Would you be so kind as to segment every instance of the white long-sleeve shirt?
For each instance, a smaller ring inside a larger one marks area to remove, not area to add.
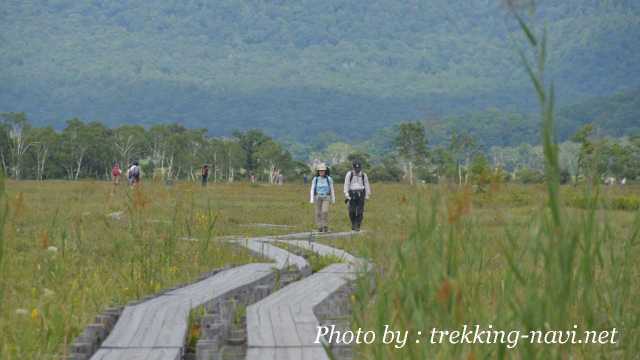
[[[314,203],[316,190],[315,188],[319,177],[317,176],[312,179],[311,183],[310,196],[310,203]],[[332,177],[328,176],[326,178],[328,182],[330,189],[331,202],[335,204],[335,194]]]
[[[357,174],[352,170],[345,175],[344,190],[345,197],[348,199],[350,198],[349,193],[350,190],[365,190],[365,198],[368,200],[371,194],[371,190],[367,174],[361,171]]]

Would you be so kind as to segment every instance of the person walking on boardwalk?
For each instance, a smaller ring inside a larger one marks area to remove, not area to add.
[[[335,195],[333,181],[329,174],[329,170],[324,163],[317,166],[316,176],[311,180],[310,203],[315,204],[315,222],[318,227],[318,232],[328,232],[328,216],[330,203],[335,203]]]
[[[208,182],[209,170],[209,166],[206,164],[204,164],[201,170],[202,184],[203,187],[206,187]]]
[[[348,171],[345,177],[344,187],[345,203],[348,203],[348,211],[353,231],[359,231],[362,224],[365,204],[365,199],[369,199],[371,192],[368,177],[362,170],[362,163],[358,160],[354,160],[352,164],[352,170]]]
[[[122,171],[118,162],[116,162],[113,167],[112,170],[112,177],[114,185],[118,185],[121,175]]]

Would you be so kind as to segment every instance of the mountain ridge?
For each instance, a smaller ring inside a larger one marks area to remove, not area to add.
[[[401,121],[448,117],[492,108],[525,113],[535,110],[535,99],[516,52],[520,31],[498,2],[475,0],[460,4],[439,0],[398,2],[387,0],[365,2],[329,0],[322,2],[223,0],[213,5],[200,1],[164,0],[150,4],[140,0],[90,1],[7,1],[3,8],[1,30],[6,45],[0,48],[0,111],[26,111],[34,123],[61,126],[71,117],[103,121],[111,126],[131,122],[149,124],[161,121],[179,121],[190,127],[206,127],[213,135],[229,135],[233,129],[260,128],[275,136],[287,135],[303,142],[328,126],[341,135],[359,129],[358,138],[370,136],[375,130]],[[568,0],[542,3],[539,17],[547,22],[550,35],[550,75],[556,82],[559,103],[570,105],[594,96],[608,96],[621,90],[640,87],[640,51],[635,45],[640,37],[640,5],[627,0],[613,2]]]

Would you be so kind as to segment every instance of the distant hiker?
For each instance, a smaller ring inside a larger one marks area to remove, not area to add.
[[[616,178],[611,176],[604,178],[604,184],[608,186],[615,185],[616,181]]]
[[[315,203],[315,222],[318,227],[318,232],[328,232],[328,215],[330,202],[335,204],[335,195],[333,181],[325,164],[319,164],[317,167],[316,176],[312,179],[312,183],[310,193],[310,203]]]
[[[129,182],[129,185],[133,186],[137,185],[140,181],[141,173],[140,167],[138,161],[134,161],[129,169],[128,168],[127,174]]]
[[[279,185],[283,185],[284,183],[284,176],[281,172],[280,174],[278,174],[277,180],[277,184]]]
[[[203,187],[207,186],[209,173],[209,167],[206,163],[202,168],[201,170],[202,184]]]
[[[365,203],[365,199],[369,199],[371,191],[367,175],[362,170],[362,164],[358,159],[352,162],[352,169],[345,175],[344,192],[346,198],[344,203],[348,203],[349,216],[352,226],[352,230],[359,231],[362,223]]]
[[[309,175],[305,174],[303,176],[303,183],[306,185],[308,182],[308,176]]]
[[[112,170],[112,178],[115,186],[119,184],[120,177],[122,172],[118,162],[116,162],[113,167]]]

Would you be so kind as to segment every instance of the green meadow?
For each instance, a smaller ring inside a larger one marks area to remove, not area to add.
[[[329,242],[376,263],[372,281],[360,280],[353,301],[353,326],[382,331],[385,325],[404,330],[454,329],[469,323],[509,330],[551,329],[568,330],[575,324],[582,330],[617,329],[620,334],[617,345],[530,345],[521,343],[513,349],[495,344],[459,345],[416,343],[414,336],[402,349],[380,344],[358,346],[358,359],[605,358],[634,358],[640,351],[640,267],[635,263],[640,254],[637,238],[640,224],[634,205],[640,195],[640,186],[590,188],[569,186],[559,188],[561,226],[554,226],[546,187],[495,183],[482,190],[451,185],[373,184],[372,199],[367,204],[362,236]],[[100,311],[197,278],[200,274],[222,266],[258,261],[242,249],[224,244],[224,236],[252,236],[313,230],[313,208],[308,202],[308,188],[299,183],[280,186],[242,184],[210,184],[206,189],[188,182],[169,186],[146,182],[136,190],[103,182],[9,182],[5,183],[4,231],[0,288],[0,359],[52,359],[60,357],[73,339]],[[330,212],[331,231],[350,230],[346,208],[340,196]],[[270,227],[259,224],[289,225],[285,227]]]

